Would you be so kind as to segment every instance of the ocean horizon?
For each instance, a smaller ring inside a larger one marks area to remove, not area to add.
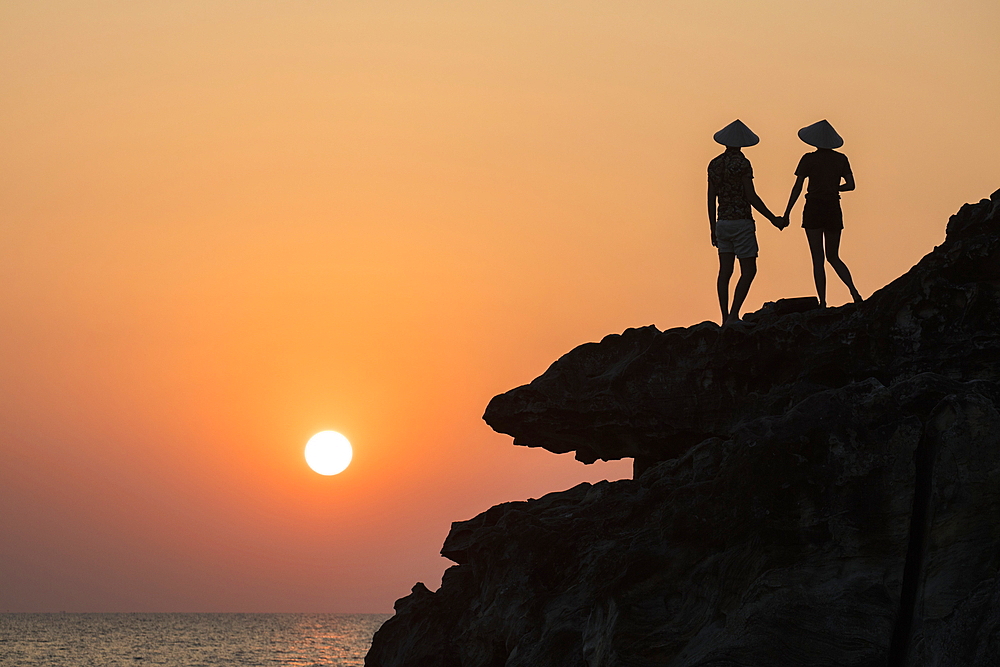
[[[0,667],[116,667],[122,665],[153,665],[169,667],[213,667],[217,665],[331,667],[354,667],[362,665],[374,633],[392,614],[255,613],[24,613],[0,612]]]

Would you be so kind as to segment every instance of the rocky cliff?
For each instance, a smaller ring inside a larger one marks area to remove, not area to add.
[[[768,305],[741,325],[721,329],[712,323],[661,332],[652,327],[625,331],[569,352],[532,383],[494,398],[484,419],[519,444],[575,453],[580,460],[635,458],[636,479],[580,486],[536,500],[506,503],[453,526],[441,553],[454,562],[436,593],[418,583],[376,635],[366,663],[369,667],[748,666],[1000,665],[1000,190],[989,199],[964,207],[949,221],[946,242],[861,305],[821,310],[797,299]]]

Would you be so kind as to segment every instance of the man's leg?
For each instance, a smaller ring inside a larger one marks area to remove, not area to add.
[[[757,271],[756,262],[756,257],[739,258],[741,273],[734,292],[733,302],[731,310],[727,321],[740,321],[740,311]]]
[[[728,299],[730,281],[733,273],[735,261],[735,253],[727,252],[720,252],[719,257],[720,267],[717,282],[717,288],[722,316],[721,323],[725,323],[729,314]]]
[[[805,229],[809,245],[812,260],[814,277],[818,297],[821,307],[826,307],[826,294],[825,261],[823,243],[823,229]]]
[[[854,303],[862,302],[862,298],[854,284],[849,270],[845,263],[839,258],[839,247],[842,230],[826,230],[825,235],[825,242],[826,258],[837,274],[849,289]]]

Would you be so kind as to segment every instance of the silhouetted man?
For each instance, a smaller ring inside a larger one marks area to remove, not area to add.
[[[772,214],[754,190],[752,165],[740,149],[758,144],[760,139],[739,119],[714,134],[714,140],[726,147],[726,151],[712,160],[708,167],[708,212],[713,246],[718,248],[720,264],[717,285],[723,324],[739,321],[741,308],[756,274],[756,262],[758,247],[751,207],[755,208],[780,230],[787,226],[787,221]],[[740,277],[735,288],[731,310],[729,306],[729,286],[737,257],[740,262]]]

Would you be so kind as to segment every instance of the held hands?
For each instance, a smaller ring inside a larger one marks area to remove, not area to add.
[[[790,223],[789,222],[787,215],[782,216],[774,216],[771,221],[777,229],[782,230],[788,227]]]

